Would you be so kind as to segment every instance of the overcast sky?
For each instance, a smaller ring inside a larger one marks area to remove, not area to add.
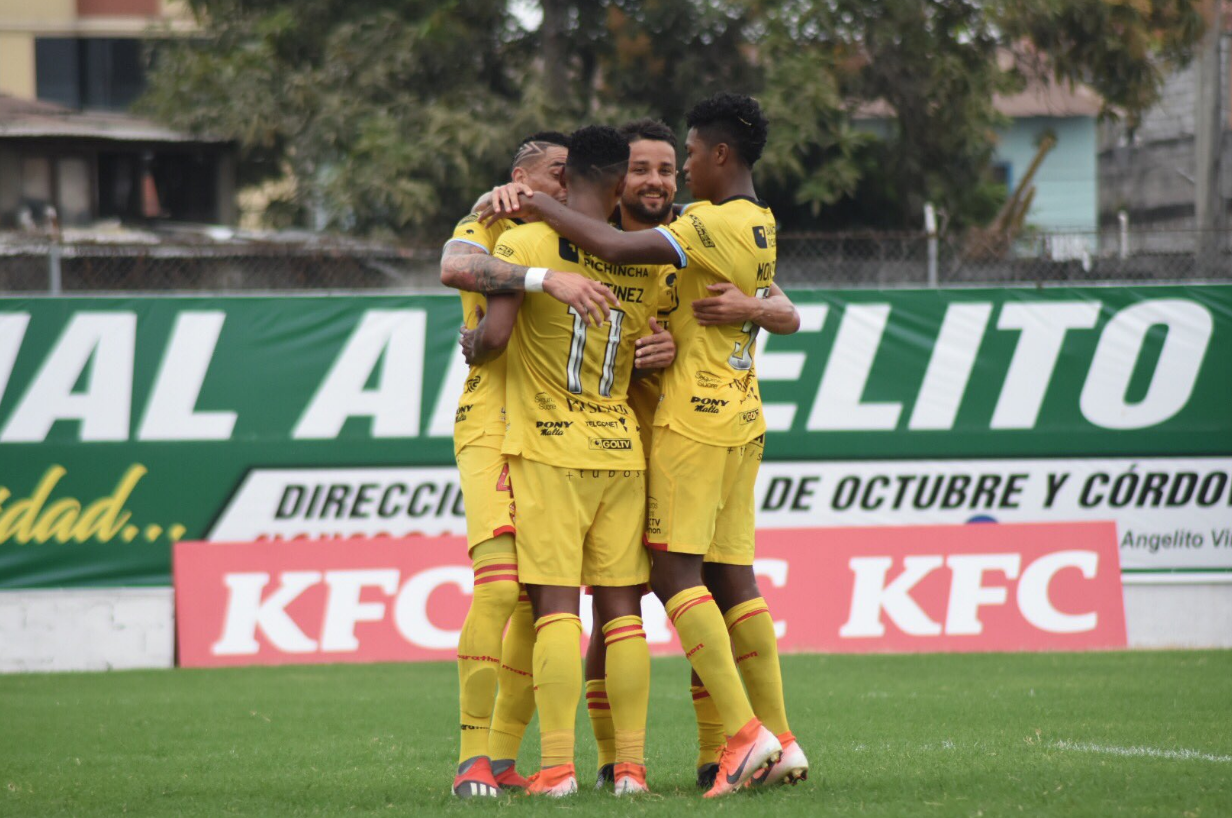
[[[512,0],[509,7],[511,12],[527,30],[537,30],[542,20],[542,10],[540,4],[532,0]]]

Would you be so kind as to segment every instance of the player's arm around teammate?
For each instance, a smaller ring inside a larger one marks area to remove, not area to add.
[[[506,461],[500,449],[504,439],[505,359],[497,354],[474,360],[458,404],[454,431],[455,453],[466,501],[468,550],[475,574],[471,605],[459,637],[458,663],[461,734],[458,771],[452,791],[461,798],[498,795],[502,790],[526,785],[514,767],[521,739],[535,709],[531,684],[532,616],[518,581],[511,490]],[[566,135],[546,132],[525,139],[515,157],[511,174],[546,196],[561,194],[560,175],[568,148]],[[442,276],[447,278],[449,265],[461,259],[486,260],[504,232],[516,224],[511,219],[484,226],[471,214],[460,221],[442,254]],[[481,293],[461,292],[465,325],[476,322],[486,310],[499,311],[510,296],[494,295],[489,303]]]
[[[657,550],[651,584],[663,602],[693,665],[717,706],[728,740],[710,796],[734,791],[767,765],[777,777],[782,743],[792,751],[784,778],[799,777],[808,768],[786,724],[773,630],[767,642],[760,625],[769,615],[759,595],[722,610],[703,575],[703,564],[722,563],[751,568],[754,542],[752,488],[765,429],[753,365],[755,326],[701,325],[691,303],[714,296],[705,285],[730,281],[746,296],[765,296],[773,284],[776,239],[772,213],[756,196],[751,170],[765,144],[766,120],[755,100],[719,94],[690,111],[685,173],[694,197],[702,202],[671,225],[637,233],[622,233],[535,196],[522,204],[581,247],[617,262],[673,262],[679,269],[682,307],[673,326],[683,360],[665,376],[664,398],[657,412],[651,464],[648,543]],[[737,667],[731,652],[733,638],[753,633],[762,661]],[[730,583],[718,594],[728,605],[757,588]],[[740,681],[750,681],[748,697]]]
[[[609,692],[617,745],[617,793],[645,790],[644,751],[649,682],[649,656],[635,590],[630,601],[620,589],[635,589],[649,577],[648,557],[640,542],[645,512],[645,460],[636,423],[627,398],[637,340],[649,324],[658,303],[658,271],[643,266],[622,267],[580,252],[545,225],[532,224],[506,234],[496,252],[516,263],[575,271],[606,283],[621,293],[621,305],[601,327],[593,329],[576,309],[566,309],[545,294],[527,293],[509,345],[508,426],[504,447],[518,494],[518,568],[531,596],[536,615],[535,684],[542,739],[542,768],[530,790],[537,794],[564,795],[577,788],[574,758],[576,707],[581,695],[578,610],[580,585],[593,586],[600,611],[597,624],[622,671],[618,685]],[[628,144],[610,128],[579,129],[572,137],[566,180],[570,206],[595,217],[607,216],[615,205],[628,157]]]
[[[800,322],[799,314],[794,305],[777,284],[771,284],[768,296],[761,298],[746,295],[731,282],[719,282],[706,286],[711,296],[693,301],[692,308],[698,324],[702,326],[737,325],[750,321],[769,332],[778,335],[792,335],[799,330]]]

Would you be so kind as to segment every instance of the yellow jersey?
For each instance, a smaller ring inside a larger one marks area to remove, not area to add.
[[[614,265],[578,249],[542,222],[521,226],[502,235],[493,255],[510,263],[579,273],[608,285],[622,303],[600,327],[592,326],[586,317],[544,293],[526,293],[506,353],[509,362],[506,385],[507,426],[503,452],[552,465],[569,468],[644,470],[646,463],[638,426],[627,399],[636,339],[649,332],[649,318],[658,311],[661,265]]]
[[[490,446],[500,447],[505,431],[505,396],[506,360],[503,354],[483,364],[470,367],[455,415],[454,440],[455,454],[467,445],[488,436]],[[458,222],[450,240],[475,246],[491,254],[501,236],[518,223],[512,220],[501,219],[488,226],[483,225],[476,214],[470,214]],[[464,325],[471,330],[477,325],[476,307],[487,309],[487,300],[483,294],[459,290],[462,303]]]
[[[653,422],[699,442],[719,446],[742,446],[766,432],[753,357],[758,328],[751,320],[740,326],[699,326],[690,305],[695,300],[712,296],[706,286],[721,282],[730,282],[747,295],[766,298],[773,282],[776,260],[776,233],[774,216],[765,204],[745,197],[736,197],[718,204],[700,203],[692,206],[669,225],[654,228],[668,238],[679,253],[677,286],[680,308],[673,315],[672,330],[677,348],[675,363],[663,372],[663,395]]]
[[[648,458],[649,450],[650,432],[662,393],[662,370],[655,370],[644,376],[632,379],[629,388],[629,402],[642,432],[642,440]],[[660,268],[660,291],[657,315],[657,321],[661,328],[671,331],[671,317],[679,305],[676,284],[679,272],[668,265]]]

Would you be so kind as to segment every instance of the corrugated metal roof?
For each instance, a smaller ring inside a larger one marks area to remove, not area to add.
[[[171,129],[149,120],[122,113],[76,111],[56,104],[0,95],[0,139],[13,138],[85,138],[127,142],[204,143],[224,143],[229,140],[208,136],[198,136]]]

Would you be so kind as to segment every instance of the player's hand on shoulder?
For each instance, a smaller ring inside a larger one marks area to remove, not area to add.
[[[648,324],[652,333],[635,340],[635,353],[634,368],[641,370],[664,369],[674,361],[676,354],[676,348],[672,334],[660,326],[655,318],[651,317]]]
[[[610,316],[610,309],[620,305],[619,299],[605,284],[577,273],[549,270],[543,282],[543,291],[557,300],[572,307],[596,326],[603,324]]]
[[[495,187],[489,194],[490,198],[486,206],[479,210],[479,218],[485,225],[490,224],[498,219],[514,217],[523,214],[525,202],[528,206],[533,201],[534,193],[533,189],[523,183],[512,182]]]
[[[703,299],[693,300],[692,305],[694,315],[699,325],[706,326],[733,324],[740,324],[754,319],[758,305],[758,300],[743,293],[740,289],[730,282],[722,282],[708,285],[707,289],[715,295]]]

